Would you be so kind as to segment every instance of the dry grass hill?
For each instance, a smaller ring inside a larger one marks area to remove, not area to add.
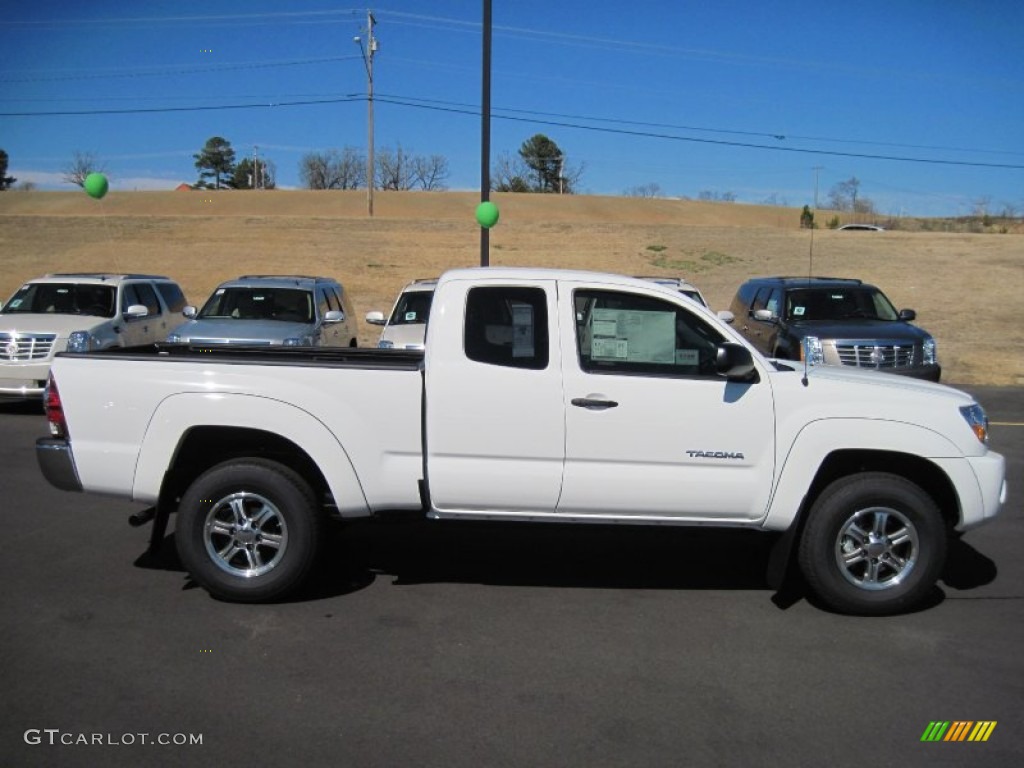
[[[881,233],[816,230],[799,230],[799,209],[702,202],[583,196],[494,195],[502,217],[490,236],[492,265],[568,267],[636,274],[683,275],[699,286],[715,309],[726,308],[737,286],[750,275],[813,273],[860,278],[879,284],[897,306],[917,309],[919,324],[936,335],[946,382],[965,385],[1024,385],[1024,325],[1016,320],[1018,301],[1024,287],[1024,237],[1015,235],[886,231]],[[327,274],[340,278],[351,291],[360,316],[370,309],[388,310],[402,284],[415,277],[434,276],[448,268],[479,265],[480,237],[474,218],[476,193],[375,193],[375,217],[366,217],[366,192],[189,192],[113,192],[97,201],[80,192],[8,192],[0,195],[0,294],[5,299],[27,278],[54,271],[122,271],[168,274],[179,281],[193,303],[201,304],[219,281],[245,273]],[[375,334],[364,324],[360,343],[371,344]]]

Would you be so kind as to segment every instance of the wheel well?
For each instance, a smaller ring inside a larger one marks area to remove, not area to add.
[[[197,477],[214,466],[230,459],[244,457],[270,459],[290,468],[302,476],[311,487],[321,506],[334,504],[325,478],[316,463],[295,443],[272,432],[249,428],[213,426],[202,426],[189,429],[179,443],[163,481],[160,494],[160,507],[170,510],[176,509],[181,496]]]
[[[898,452],[866,450],[841,450],[829,454],[819,468],[805,501],[805,508],[809,508],[825,488],[837,479],[862,472],[884,472],[902,477],[914,483],[930,496],[939,508],[944,518],[951,527],[960,521],[960,505],[954,487],[945,473],[936,465],[922,457]]]

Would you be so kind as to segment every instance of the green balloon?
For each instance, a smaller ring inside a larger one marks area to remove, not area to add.
[[[94,172],[87,175],[83,185],[85,190],[89,196],[96,199],[100,199],[105,196],[109,188],[108,180],[105,175],[101,173]]]
[[[499,212],[497,206],[491,202],[487,201],[481,203],[477,206],[475,215],[477,221],[481,227],[488,229],[494,226],[497,222],[499,218]]]

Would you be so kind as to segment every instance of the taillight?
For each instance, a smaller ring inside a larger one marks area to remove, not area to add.
[[[47,383],[44,404],[50,430],[52,436],[58,438],[68,438],[68,429],[58,389],[52,373]]]

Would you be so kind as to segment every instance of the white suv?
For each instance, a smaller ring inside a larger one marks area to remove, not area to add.
[[[417,349],[424,349],[426,328],[437,278],[430,279],[417,279],[405,286],[399,296],[389,317],[378,311],[368,312],[365,319],[368,324],[385,326],[377,343],[378,348]]]
[[[46,275],[23,284],[0,309],[0,398],[24,399],[42,396],[54,354],[62,351],[81,352],[120,346],[134,346],[163,341],[169,330],[178,324],[180,314],[187,302],[180,287],[167,277],[134,274],[68,273]]]

